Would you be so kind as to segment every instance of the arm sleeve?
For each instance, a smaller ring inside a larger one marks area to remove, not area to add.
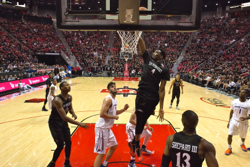
[[[148,64],[150,59],[150,56],[147,50],[146,50],[143,55],[142,57],[143,57],[144,64]]]
[[[170,81],[170,76],[169,69],[165,67],[164,70],[162,78],[164,80]]]

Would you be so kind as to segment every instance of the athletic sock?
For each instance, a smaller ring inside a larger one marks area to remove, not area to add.
[[[136,141],[135,142],[135,137],[132,142],[133,145],[135,145]]]
[[[108,162],[109,161],[105,161],[104,159],[103,166],[107,166]]]
[[[140,148],[140,146],[139,141],[135,141],[136,147],[136,148]]]
[[[135,159],[135,157],[131,156],[131,161],[134,161]]]
[[[232,149],[231,144],[228,144],[228,148],[231,149]]]
[[[244,142],[241,142],[241,145],[244,145]]]

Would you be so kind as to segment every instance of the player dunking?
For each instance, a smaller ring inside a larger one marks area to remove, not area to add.
[[[57,90],[56,83],[57,85],[57,80],[55,79],[53,79],[52,84],[50,87],[47,99],[48,99],[48,103],[49,109],[52,109],[52,104],[53,100],[56,95]]]
[[[94,152],[97,153],[94,164],[94,167],[106,167],[108,163],[109,160],[113,154],[117,147],[117,142],[115,137],[111,129],[109,128],[113,127],[114,121],[119,119],[118,115],[122,113],[128,109],[129,107],[127,103],[122,110],[116,110],[117,108],[117,101],[116,97],[117,91],[116,86],[114,82],[110,82],[107,86],[107,88],[109,91],[110,95],[106,96],[102,104],[99,120],[97,122],[95,126],[95,143]],[[106,148],[110,148],[108,151],[104,161],[102,165],[101,162],[106,152]]]
[[[231,145],[232,141],[232,135],[239,135],[241,139],[241,145],[240,145],[243,151],[247,151],[247,149],[244,144],[245,139],[247,134],[248,125],[248,121],[247,119],[250,113],[250,103],[246,98],[247,94],[246,90],[241,90],[239,94],[239,99],[235,99],[231,104],[231,110],[229,118],[229,122],[227,126],[229,128],[228,137],[228,148],[225,153],[225,155],[229,155],[232,153],[232,149]]]
[[[178,74],[177,74],[175,79],[172,82],[168,93],[170,94],[170,93],[173,86],[172,96],[171,103],[169,107],[169,108],[173,108],[172,107],[173,102],[176,96],[177,99],[176,106],[176,110],[177,108],[179,111],[179,107],[178,107],[180,99],[180,86],[182,90],[182,95],[183,93],[183,81],[184,80],[180,79],[180,75]]]
[[[57,147],[53,155],[52,161],[51,161],[47,167],[54,167],[57,160],[65,144],[65,155],[66,159],[65,160],[64,167],[71,167],[70,163],[71,143],[70,132],[67,121],[68,122],[77,125],[86,129],[90,128],[89,127],[89,126],[83,123],[75,121],[77,117],[72,107],[72,96],[67,93],[70,91],[70,85],[66,82],[62,82],[60,85],[61,94],[55,97],[52,104],[52,109],[51,114],[49,118],[49,126],[51,133],[52,136],[57,146]],[[74,120],[69,117],[67,115],[68,111],[71,114],[74,119]]]
[[[46,90],[46,92],[44,104],[42,110],[43,111],[48,111],[45,107],[45,106],[47,102],[48,95],[50,87],[52,83],[53,75],[52,73],[49,73],[49,77],[46,81],[46,87],[47,85]]]
[[[165,59],[166,56],[164,51],[160,49],[155,51],[151,57],[146,49],[145,44],[142,38],[140,37],[138,42],[139,46],[144,62],[143,70],[137,93],[136,102],[136,118],[137,116],[136,125],[136,133],[135,137],[133,141],[133,149],[132,156],[135,156],[135,151],[138,157],[138,161],[142,161],[143,159],[141,155],[140,145],[139,140],[140,142],[140,136],[148,119],[150,115],[154,115],[154,111],[156,106],[160,100],[160,108],[158,118],[159,116],[160,121],[164,121],[164,113],[163,106],[165,94],[165,88],[166,82],[170,80],[170,76],[169,71],[161,62]],[[160,88],[159,86],[160,83]]]
[[[190,110],[186,110],[182,115],[182,123],[184,127],[183,131],[170,136],[167,139],[164,151],[162,158],[162,163],[161,167],[169,167],[169,164],[171,160],[172,162],[172,166],[175,167],[179,167],[183,166],[190,167],[201,167],[205,157],[205,159],[208,167],[218,167],[218,163],[215,157],[215,150],[214,146],[203,138],[197,135],[196,132],[196,127],[198,123],[198,118],[197,114]]]

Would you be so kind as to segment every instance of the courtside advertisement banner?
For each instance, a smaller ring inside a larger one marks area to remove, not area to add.
[[[37,84],[43,82],[45,82],[49,77],[48,75],[44,75],[44,76],[30,78],[26,79],[22,79],[21,82],[24,85],[30,85]],[[15,80],[15,81],[6,82],[2,83],[0,83],[0,92],[2,92],[10,90],[19,88],[18,86],[19,80]]]

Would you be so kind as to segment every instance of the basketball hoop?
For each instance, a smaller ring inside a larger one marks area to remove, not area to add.
[[[137,54],[137,47],[138,41],[142,33],[142,31],[117,31],[117,32],[119,35],[121,39],[122,43],[121,52],[125,52],[135,54]]]
[[[126,62],[127,62],[129,57],[127,55],[124,57]]]

